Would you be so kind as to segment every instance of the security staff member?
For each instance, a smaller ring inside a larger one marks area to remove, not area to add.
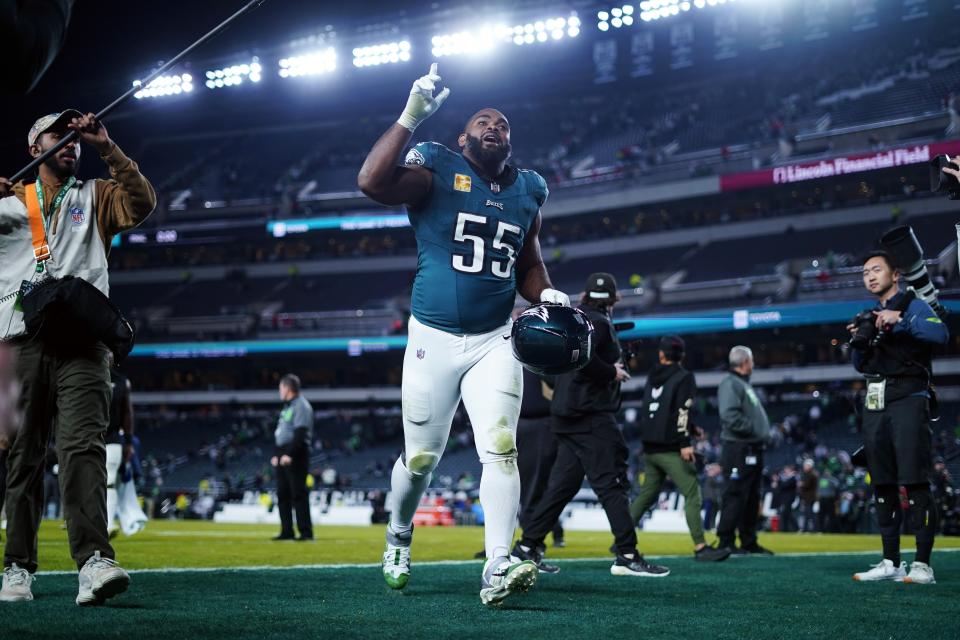
[[[553,430],[559,441],[558,454],[545,493],[521,539],[514,548],[513,555],[542,564],[541,550],[546,535],[556,523],[564,508],[579,490],[585,474],[606,512],[614,536],[617,555],[611,570],[612,575],[662,577],[669,574],[668,568],[648,563],[638,551],[636,532],[629,512],[628,449],[616,420],[616,413],[620,406],[620,384],[630,377],[621,360],[621,352],[610,317],[618,297],[615,279],[608,273],[594,273],[588,278],[580,308],[589,318],[594,327],[594,351],[591,360],[580,370],[557,377],[551,409]]]
[[[763,478],[763,454],[770,432],[769,418],[749,380],[754,364],[752,352],[747,346],[734,346],[729,353],[730,372],[717,387],[722,441],[721,463],[726,477],[726,483],[722,497],[720,518],[717,530],[719,545],[737,555],[774,555],[757,543],[757,526]],[[740,538],[740,548],[734,546],[737,532]]]
[[[854,575],[856,581],[897,580],[921,584],[935,583],[930,557],[938,524],[938,512],[929,487],[932,458],[930,414],[932,352],[935,346],[946,344],[949,337],[947,328],[928,304],[899,288],[900,275],[888,254],[877,251],[868,255],[863,266],[863,281],[867,290],[879,299],[874,311],[876,331],[883,332],[875,340],[862,343],[853,340],[853,364],[866,378],[867,386],[862,423],[865,450],[874,488],[878,521],[882,538],[883,559],[871,569]],[[900,508],[899,486],[905,486],[908,495],[909,515],[916,537],[916,555],[908,575],[900,557],[900,533],[903,515]],[[848,328],[855,335],[859,328],[852,323]]]
[[[276,468],[278,507],[281,523],[281,532],[273,540],[313,541],[313,534],[306,480],[309,464],[309,453],[313,427],[313,410],[311,404],[301,395],[301,382],[295,374],[287,374],[280,379],[279,394],[284,403],[275,432],[276,453],[271,459],[271,465]],[[293,510],[295,510],[299,538],[294,538],[293,521]]]
[[[644,462],[644,481],[639,495],[630,506],[630,517],[636,524],[656,502],[665,479],[669,476],[684,497],[687,526],[694,543],[694,558],[698,561],[724,561],[732,552],[728,549],[717,549],[706,543],[701,515],[702,497],[694,456],[694,431],[691,419],[691,412],[697,390],[694,375],[682,366],[686,343],[678,336],[666,336],[660,340],[658,355],[659,362],[648,377],[644,391],[643,412],[640,424]]]
[[[108,424],[110,389],[105,345],[61,345],[45,338],[27,335],[19,296],[23,282],[36,282],[45,277],[78,276],[108,296],[108,254],[113,236],[140,224],[156,207],[155,191],[134,162],[121,151],[93,115],[69,110],[39,118],[28,133],[29,153],[35,158],[56,144],[70,129],[78,132],[80,139],[67,145],[40,165],[37,180],[12,184],[0,178],[0,251],[5,261],[0,273],[0,339],[9,342],[17,350],[17,373],[22,389],[23,424],[9,451],[7,486],[7,538],[0,601],[31,601],[32,574],[37,570],[37,535],[43,504],[43,468],[47,445],[55,426],[63,504],[71,553],[80,571],[77,605],[97,605],[125,590],[131,578],[114,562],[114,553],[107,536],[105,449],[102,435]],[[77,181],[82,142],[92,146],[110,171],[111,180]]]

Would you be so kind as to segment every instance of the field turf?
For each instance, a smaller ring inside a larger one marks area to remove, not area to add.
[[[779,553],[775,558],[736,558],[715,566],[692,562],[689,538],[683,534],[641,534],[641,549],[673,570],[665,579],[622,578],[609,575],[609,534],[569,532],[567,548],[549,551],[562,567],[560,574],[542,576],[534,592],[508,600],[500,610],[486,609],[478,599],[480,562],[471,559],[482,543],[482,532],[476,528],[417,529],[413,553],[413,576],[407,590],[393,593],[383,585],[377,564],[382,547],[383,527],[317,527],[317,543],[269,542],[275,528],[191,522],[152,522],[144,533],[115,541],[119,561],[133,573],[131,590],[97,609],[75,607],[76,575],[68,554],[65,534],[56,523],[45,522],[40,535],[41,572],[33,586],[35,602],[0,605],[0,638],[131,638],[135,640],[207,638],[575,638],[880,638],[960,638],[960,538],[939,538],[933,561],[939,585],[857,584],[849,576],[878,560],[876,537],[780,534],[763,536],[760,542]]]

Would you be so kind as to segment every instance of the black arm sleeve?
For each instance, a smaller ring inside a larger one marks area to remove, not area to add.
[[[618,346],[611,336],[609,324],[598,323],[595,328],[595,349],[589,362],[581,369],[580,373],[594,380],[602,382],[608,382],[616,379],[616,369],[613,363],[619,359],[619,350]]]

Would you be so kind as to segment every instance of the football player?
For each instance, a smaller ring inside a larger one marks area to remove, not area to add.
[[[406,205],[419,250],[403,372],[402,396],[405,448],[392,473],[391,516],[387,530],[382,572],[389,587],[401,590],[409,581],[413,515],[445,448],[455,409],[462,398],[473,425],[476,448],[483,467],[479,496],[484,509],[486,562],[482,573],[480,597],[485,604],[497,605],[512,593],[529,590],[539,574],[534,564],[509,559],[518,509],[520,488],[515,437],[522,392],[521,366],[513,357],[509,340],[511,311],[518,291],[527,301],[569,304],[569,296],[552,288],[539,247],[540,210],[549,192],[541,175],[507,164],[512,151],[509,120],[495,108],[484,108],[470,117],[458,139],[459,153],[435,142],[420,142],[408,152],[401,167],[397,163],[418,125],[435,112],[449,95],[449,87],[433,95],[440,78],[434,63],[428,74],[416,80],[400,118],[375,143],[359,172],[358,185],[367,196],[384,205]]]

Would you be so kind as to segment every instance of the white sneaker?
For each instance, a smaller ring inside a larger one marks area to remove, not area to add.
[[[513,593],[524,593],[530,590],[536,583],[539,573],[539,569],[535,563],[528,560],[522,561],[517,558],[502,557],[489,560],[485,563],[481,584],[480,599],[485,605],[498,606],[505,599]]]
[[[131,581],[130,577],[114,560],[101,557],[99,550],[92,555],[80,570],[79,575],[79,591],[75,603],[80,606],[97,606],[103,604],[106,600],[126,591]]]
[[[412,541],[412,531],[406,536],[400,536],[394,533],[388,524],[386,531],[386,547],[382,562],[382,570],[385,581],[390,588],[398,590],[404,588],[408,582],[410,574],[410,548]]]
[[[927,564],[915,561],[911,565],[909,574],[903,578],[903,582],[914,584],[935,584],[936,582],[932,568]]]
[[[868,571],[856,573],[852,576],[855,581],[882,581],[886,580],[901,581],[906,577],[906,563],[902,561],[898,567],[889,559],[884,559],[879,563],[873,566]]]
[[[33,601],[33,596],[30,588],[34,578],[27,570],[21,568],[15,563],[3,570],[2,585],[0,589],[0,601],[6,602],[29,601]]]

